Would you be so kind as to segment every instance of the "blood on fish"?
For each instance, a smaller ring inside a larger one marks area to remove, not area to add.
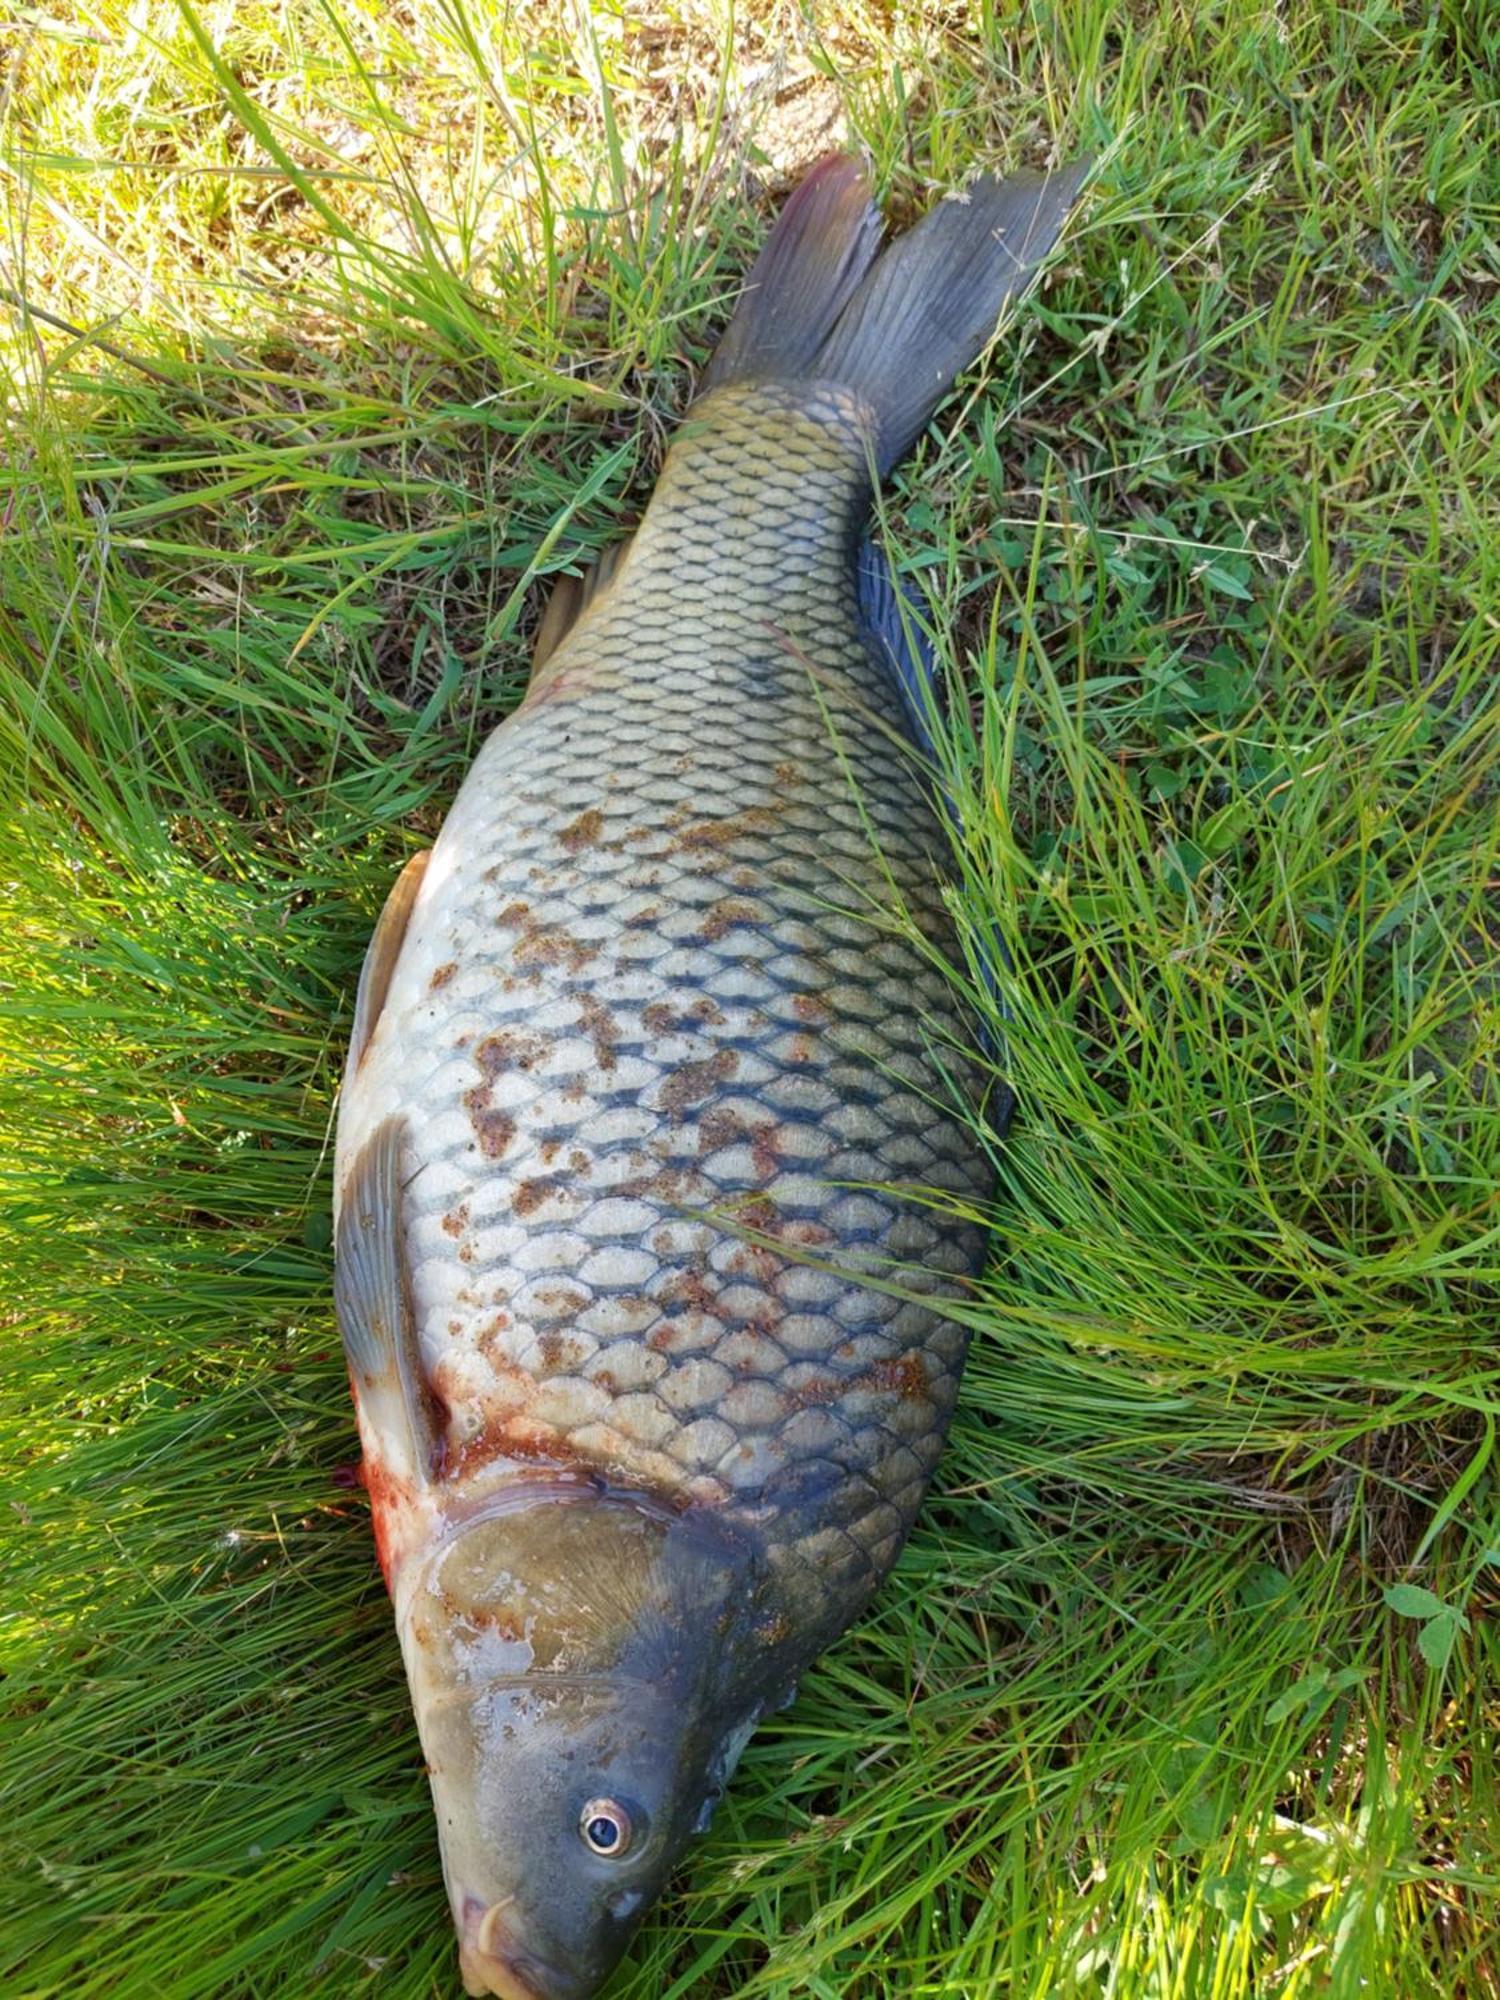
[[[388,1592],[391,1586],[395,1547],[395,1511],[410,1503],[410,1488],[366,1452],[361,1461],[358,1474],[359,1483],[365,1487],[370,1499],[372,1524],[378,1561]]]

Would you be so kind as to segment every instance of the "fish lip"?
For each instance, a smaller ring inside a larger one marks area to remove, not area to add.
[[[488,1907],[479,1899],[471,1896],[464,1899],[459,1948],[460,1970],[466,1993],[472,1996],[491,1995],[497,2000],[569,2000],[577,1986],[555,1968],[518,1945],[502,1921],[513,1897]]]
[[[526,1979],[511,1962],[480,1951],[476,1947],[461,1943],[459,1954],[460,1971],[466,1995],[472,1996],[495,1995],[497,2000],[548,2000],[546,1993]]]

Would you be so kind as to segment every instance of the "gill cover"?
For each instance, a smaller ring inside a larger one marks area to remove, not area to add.
[[[643,1497],[560,1481],[511,1489],[501,1503],[407,1564],[397,1585],[397,1616],[438,1822],[445,1876],[467,1990],[514,2000],[586,2000],[607,1977],[692,1835],[703,1825],[762,1707],[768,1661],[756,1645],[757,1564],[750,1548],[709,1517],[675,1514]]]

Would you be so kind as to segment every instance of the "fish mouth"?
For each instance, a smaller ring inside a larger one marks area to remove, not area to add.
[[[517,1945],[502,1920],[513,1898],[489,1907],[471,1896],[465,1902],[459,1949],[460,1972],[466,1994],[473,1996],[494,1995],[496,2000],[566,2000],[577,1989],[564,1973]]]

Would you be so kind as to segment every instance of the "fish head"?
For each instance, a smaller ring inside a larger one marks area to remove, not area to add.
[[[511,2000],[589,2000],[608,1976],[691,1838],[704,1826],[760,1711],[746,1644],[746,1608],[756,1597],[753,1554],[710,1526],[635,1498],[558,1489],[504,1506],[445,1537],[398,1589],[398,1617],[432,1791],[466,1991]]]

